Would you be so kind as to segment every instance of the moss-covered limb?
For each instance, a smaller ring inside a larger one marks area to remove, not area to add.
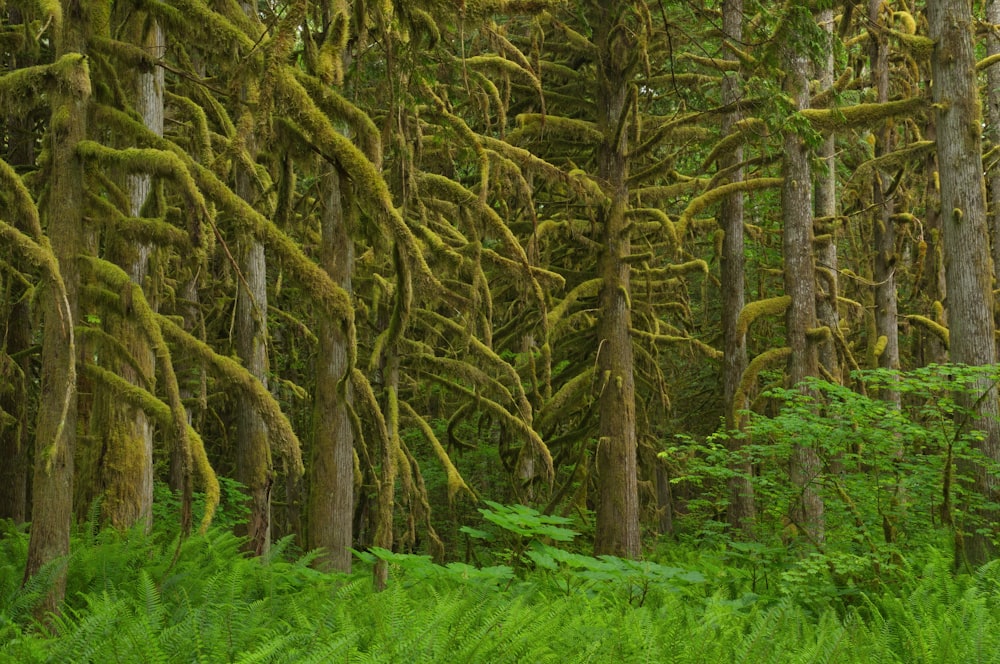
[[[128,69],[140,69],[148,71],[157,66],[159,59],[143,48],[134,44],[107,37],[92,37],[89,43],[96,52],[108,57],[112,60],[116,66]]]
[[[7,203],[5,212],[20,229],[36,241],[40,241],[43,236],[38,209],[32,197],[24,183],[13,168],[5,161],[0,158],[0,189],[2,198]]]
[[[768,188],[776,188],[781,186],[783,178],[760,177],[731,183],[712,188],[696,197],[690,201],[678,220],[677,225],[679,235],[683,237],[692,218],[712,204],[722,200],[729,195],[736,192],[750,192]]]
[[[934,47],[935,41],[927,36],[911,34],[894,30],[886,30],[888,34],[917,60],[923,60],[931,57]]]
[[[629,157],[634,160],[640,159],[660,146],[663,141],[679,128],[693,123],[704,118],[704,114],[699,112],[687,112],[670,118],[659,123],[644,137],[643,142],[630,152]]]
[[[547,315],[548,319],[548,327],[553,330],[562,317],[566,314],[576,301],[582,298],[597,296],[603,283],[603,278],[595,278],[583,282],[571,290],[560,300],[559,304],[551,309]]]
[[[242,390],[252,398],[262,415],[279,452],[289,460],[289,465],[293,472],[302,474],[301,447],[297,437],[287,417],[282,411],[280,405],[270,393],[260,382],[234,359],[217,354],[211,347],[187,332],[167,317],[157,313],[156,319],[165,335],[188,354],[211,366],[219,379]]]
[[[476,493],[470,488],[454,465],[447,452],[426,420],[421,416],[406,402],[402,401],[400,405],[405,413],[407,418],[413,422],[431,445],[434,452],[445,471],[447,480],[447,486],[449,503],[453,504],[456,497],[460,491],[464,491],[474,500],[478,500]]]
[[[925,328],[938,338],[947,349],[950,344],[950,332],[948,328],[933,320],[924,316],[918,315],[906,315],[905,318]]]
[[[296,69],[293,74],[319,108],[331,118],[341,120],[349,126],[356,137],[364,154],[372,163],[376,169],[380,169],[382,157],[381,136],[378,128],[369,115],[342,96],[333,88],[323,84],[316,78]]]
[[[495,151],[521,168],[523,173],[530,173],[539,177],[548,184],[561,184],[572,187],[573,183],[562,169],[524,149],[501,140],[487,136],[478,137],[484,148]]]
[[[783,313],[791,303],[791,298],[788,294],[756,301],[746,304],[739,315],[737,325],[737,336],[743,336],[748,332],[749,328],[754,321],[760,317],[766,315],[778,315]]]
[[[210,163],[212,152],[208,120],[204,109],[193,100],[185,96],[165,91],[164,99],[169,104],[178,108],[182,114],[190,119],[192,139],[191,141],[193,148],[190,152],[195,159],[203,163]]]
[[[625,211],[626,219],[634,219],[649,218],[654,220],[667,233],[670,248],[675,249],[680,249],[680,242],[675,224],[663,210],[656,208],[643,207],[641,208],[630,208]]]
[[[438,375],[428,373],[424,375],[432,381],[451,391],[472,401],[478,406],[484,408],[512,430],[520,433],[526,440],[543,464],[543,470],[542,474],[550,483],[554,478],[554,470],[552,457],[548,448],[537,432],[526,422],[495,401],[460,384]]]
[[[686,274],[696,270],[706,275],[709,273],[709,267],[706,261],[702,259],[694,259],[683,263],[669,265],[664,268],[658,268],[643,270],[642,274],[651,281],[665,279],[669,277]]]
[[[230,52],[235,47],[240,49],[244,55],[253,50],[256,45],[247,29],[253,26],[247,23],[245,15],[242,11],[223,14],[212,10],[207,3],[196,0],[170,0],[170,4],[157,0],[151,0],[143,4],[149,12],[175,34],[191,35],[192,26],[197,26],[196,33],[201,32],[207,39],[199,42],[201,46],[223,53]]]
[[[699,56],[691,53],[683,53],[677,58],[684,60],[709,68],[724,72],[739,71],[741,64],[739,60],[731,60]]]
[[[443,375],[454,376],[463,385],[474,386],[477,394],[489,393],[506,403],[516,407],[517,405],[514,396],[507,387],[498,380],[490,376],[484,371],[465,361],[423,353],[407,354],[422,367],[421,371],[430,376],[437,377],[437,372]],[[531,412],[519,414],[530,424]]]
[[[557,116],[544,116],[534,113],[524,113],[517,116],[518,128],[509,134],[509,140],[515,143],[528,144],[539,142],[543,142],[547,145],[559,144],[566,145],[577,145],[584,148],[597,146],[603,139],[603,135],[593,122]]]
[[[158,246],[173,246],[188,253],[192,249],[190,235],[185,231],[159,218],[144,218],[127,216],[107,199],[91,191],[87,191],[87,206],[96,221],[115,233],[138,241],[144,244],[154,244]]]
[[[748,365],[741,377],[734,400],[734,404],[741,404],[746,403],[748,393],[761,372],[769,366],[773,366],[787,359],[791,354],[791,348],[787,347],[770,349],[756,356]],[[737,421],[738,412],[732,412],[733,421]]]
[[[330,121],[314,103],[308,93],[295,78],[294,70],[286,69],[276,82],[276,91],[288,104],[290,117],[305,129],[325,157],[333,159],[353,181],[358,193],[359,202],[367,207],[374,222],[387,224],[390,233],[400,247],[411,268],[416,283],[421,292],[442,294],[445,290],[428,266],[412,233],[393,203],[385,180],[373,165],[351,141],[335,130]]]
[[[758,118],[745,118],[733,124],[729,134],[717,141],[708,156],[703,160],[701,170],[706,171],[722,155],[728,154],[736,147],[751,138],[766,135],[768,130],[765,122]]]
[[[591,390],[596,370],[596,365],[592,363],[563,384],[546,400],[535,419],[535,427],[541,431],[551,430],[568,420],[570,415],[579,411],[582,405],[586,404],[586,394]]]
[[[565,278],[556,273],[534,265],[529,265],[528,268],[532,278],[540,283],[544,283],[549,293],[552,289],[561,290],[565,285]],[[490,261],[506,270],[513,271],[523,269],[523,264],[502,255],[491,249],[484,248],[481,255],[483,259]]]
[[[205,201],[184,163],[174,152],[160,149],[138,148],[114,149],[86,139],[78,144],[77,152],[81,157],[121,168],[127,172],[169,178],[176,182],[191,208],[193,213],[203,218],[210,216]]]
[[[119,338],[98,327],[78,325],[75,329],[76,338],[90,342],[88,347],[100,352],[102,361],[106,359],[111,359],[129,367],[134,371],[135,375],[145,389],[151,391],[155,389],[155,378],[152,373],[145,370],[135,356],[122,342]],[[89,289],[84,293],[88,294],[93,293],[93,289]],[[116,297],[116,303],[121,304],[121,299]]]
[[[722,359],[723,353],[700,340],[689,336],[682,336],[659,334],[643,330],[634,329],[630,331],[634,337],[643,339],[657,343],[688,343],[695,348],[707,356],[713,359]]]
[[[681,180],[670,185],[654,186],[649,186],[630,191],[630,198],[637,201],[640,206],[650,206],[663,201],[693,194],[710,183],[710,178],[691,178]]]
[[[49,103],[50,93],[55,86],[66,86],[72,90],[85,83],[89,94],[89,72],[85,57],[77,53],[67,53],[53,63],[16,69],[0,77],[0,113],[6,116],[25,116],[33,110],[44,107]],[[75,71],[79,66],[84,69],[82,80],[80,73]]]
[[[524,57],[514,60],[497,55],[477,55],[464,58],[456,62],[456,65],[487,74],[499,74],[521,79],[527,82],[541,94],[541,82]]]
[[[883,103],[868,103],[824,109],[809,108],[798,112],[818,130],[825,131],[874,126],[878,122],[887,118],[902,115],[913,116],[928,106],[927,100],[921,97],[911,97],[905,99]]]
[[[866,181],[874,171],[894,171],[904,167],[912,161],[923,158],[934,150],[935,142],[926,140],[911,143],[897,150],[862,163],[854,171],[851,176],[851,180]]]

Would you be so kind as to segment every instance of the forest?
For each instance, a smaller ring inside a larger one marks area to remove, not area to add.
[[[18,662],[635,661],[1000,662],[1000,302],[1000,0],[3,0],[0,16],[0,660]]]

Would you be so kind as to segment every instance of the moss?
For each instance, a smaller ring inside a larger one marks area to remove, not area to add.
[[[341,95],[334,89],[326,85],[322,85],[317,79],[299,70],[294,71],[296,78],[316,104],[329,118],[342,121],[348,126],[358,141],[365,155],[376,169],[381,167],[382,152],[381,137],[379,129],[367,114]]]
[[[738,71],[741,66],[740,60],[731,60],[699,56],[689,53],[682,53],[679,57],[679,59],[687,60],[699,65],[709,68],[715,69],[722,72],[727,72]]]
[[[600,278],[594,278],[581,283],[570,291],[560,300],[558,305],[550,310],[547,316],[549,329],[554,329],[560,320],[579,299],[584,298],[597,296],[604,281]]]
[[[935,321],[923,316],[917,315],[907,315],[905,318],[925,328],[937,337],[947,349],[950,343],[950,332],[947,328]]]
[[[881,103],[868,103],[824,109],[809,108],[798,111],[817,129],[823,131],[829,131],[847,128],[870,127],[887,118],[903,115],[912,116],[926,107],[926,100],[920,97],[912,97],[900,100]]]
[[[780,178],[772,178],[764,177],[735,182],[715,187],[696,197],[690,201],[677,222],[678,232],[682,237],[685,233],[687,226],[691,219],[709,206],[736,192],[749,192],[769,188],[779,187],[784,180]]]
[[[687,343],[712,359],[721,360],[724,356],[723,352],[716,349],[698,339],[689,336],[660,334],[636,329],[631,330],[632,336],[659,343]]]
[[[738,405],[746,403],[749,392],[761,372],[766,368],[775,365],[791,356],[791,348],[786,347],[770,349],[756,356],[748,365],[742,375],[733,400],[734,410],[731,414],[732,421],[739,421]]]
[[[787,295],[783,295],[746,304],[743,309],[739,314],[737,325],[737,336],[745,336],[751,324],[760,317],[766,315],[775,315],[782,314],[791,305],[791,296]]]
[[[509,140],[515,143],[532,143],[536,141],[542,141],[549,145],[557,144],[583,146],[596,146],[604,140],[604,135],[593,122],[557,116],[544,116],[540,114],[526,113],[516,116],[519,128],[509,134]]]
[[[77,53],[69,53],[50,64],[19,68],[0,77],[0,113],[11,116],[26,116],[33,110],[44,107],[49,103],[52,90],[57,86],[66,88],[71,92],[89,93],[90,87],[88,70],[84,56]],[[85,90],[76,90],[82,86]]]

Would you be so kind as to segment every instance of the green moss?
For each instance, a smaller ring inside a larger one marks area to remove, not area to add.
[[[791,354],[791,348],[787,347],[769,349],[754,358],[743,372],[733,400],[734,409],[738,409],[738,404],[746,403],[749,392],[761,372],[765,369],[787,359]],[[735,411],[731,413],[732,421],[739,421],[739,413]]]
[[[783,178],[754,178],[726,184],[712,188],[691,200],[678,220],[677,225],[678,234],[682,236],[686,233],[687,225],[691,219],[710,205],[720,201],[732,193],[737,192],[749,192],[769,188],[776,188],[780,186]]]
[[[753,302],[746,304],[739,315],[737,325],[737,336],[745,336],[751,324],[760,317],[766,315],[776,315],[784,313],[791,303],[791,296],[784,295]]]
[[[910,97],[905,99],[881,103],[870,103],[824,109],[811,108],[798,111],[817,129],[823,131],[829,131],[847,128],[870,127],[887,118],[903,115],[911,117],[926,107],[926,100],[920,97]]]

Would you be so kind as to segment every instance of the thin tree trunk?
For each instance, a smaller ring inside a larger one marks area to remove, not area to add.
[[[603,183],[608,200],[598,212],[603,248],[599,265],[601,279],[598,366],[603,385],[599,400],[600,434],[597,451],[598,495],[595,552],[637,559],[641,553],[638,512],[636,413],[630,302],[630,268],[625,259],[631,253],[629,232],[625,216],[627,201],[627,132],[624,128],[629,86],[627,63],[636,45],[628,36],[629,32],[619,22],[616,7],[600,7],[593,39],[597,48],[597,124],[604,137],[598,149],[598,180]]]
[[[738,333],[738,318],[745,304],[744,201],[742,192],[733,192],[722,201],[719,218],[724,233],[721,260],[722,323],[724,344],[723,379],[724,406],[726,415],[726,429],[732,432],[742,429],[742,417],[738,412],[747,408],[746,399],[741,404],[735,401],[741,378],[747,366],[746,335]],[[744,450],[743,439],[734,435],[728,439],[729,451],[734,455],[730,465],[735,474],[728,480],[728,500],[727,520],[734,529],[745,534],[750,533],[756,520],[756,509],[753,485],[751,481],[752,465]],[[726,0],[723,4],[723,31],[727,39],[737,44],[742,40],[743,22],[743,0]],[[741,182],[744,177],[743,169],[737,165],[743,161],[743,147],[738,143],[731,153],[719,159],[719,170],[733,168],[730,182]],[[738,73],[726,73],[722,83],[723,104],[738,104],[742,94],[742,84]],[[737,110],[726,116],[723,122],[723,135],[728,134],[741,118],[741,113]]]
[[[784,290],[792,298],[786,314],[786,332],[791,352],[788,367],[788,383],[793,386],[805,379],[818,374],[818,357],[816,343],[809,339],[809,331],[817,326],[815,275],[813,252],[813,216],[811,171],[808,150],[802,138],[794,130],[787,130],[784,141],[783,182],[781,193],[783,222]],[[812,446],[795,443],[790,461],[790,478],[798,494],[790,515],[793,522],[818,546],[824,537],[823,503],[813,483],[822,465]],[[807,107],[809,99],[808,82],[809,60],[800,53],[788,51],[785,58],[786,92],[795,102],[799,111]]]
[[[4,347],[0,353],[0,460],[0,519],[7,518],[18,524],[24,523],[28,516],[28,483],[30,464],[27,420],[28,416],[28,403],[27,386],[30,379],[31,364],[26,354],[17,362],[12,356],[26,352],[31,344],[30,314],[23,286],[17,285],[7,289],[6,326],[3,332]]]
[[[947,303],[950,326],[950,357],[953,362],[975,366],[994,364],[996,357],[992,304],[992,267],[989,252],[981,146],[982,118],[978,94],[971,9],[966,0],[937,0],[928,3],[929,35],[936,41],[932,57],[932,95],[937,123],[937,147],[940,182],[944,256],[948,294]],[[965,507],[966,518],[957,539],[956,564],[973,568],[990,560],[997,553],[985,528],[995,528],[998,515],[994,508],[985,507],[976,501],[996,502],[999,496],[996,477],[981,463],[965,460],[958,463],[958,469],[967,480],[973,502]],[[978,394],[958,394],[959,404],[976,414],[966,426],[984,431],[985,436],[972,444],[990,462],[1000,462],[1000,415],[995,387],[984,379],[978,387]]]
[[[350,573],[352,558],[354,499],[354,435],[348,411],[351,395],[349,383],[341,385],[349,369],[350,346],[351,340],[341,321],[321,312],[318,328],[319,344],[314,414],[314,434],[309,497],[309,548],[324,548],[324,553],[319,563],[324,567]],[[353,242],[349,233],[347,216],[351,206],[342,189],[341,176],[335,168],[330,168],[323,179],[326,203],[322,213],[322,234],[320,250],[320,264],[337,284],[351,293],[354,256]]]

